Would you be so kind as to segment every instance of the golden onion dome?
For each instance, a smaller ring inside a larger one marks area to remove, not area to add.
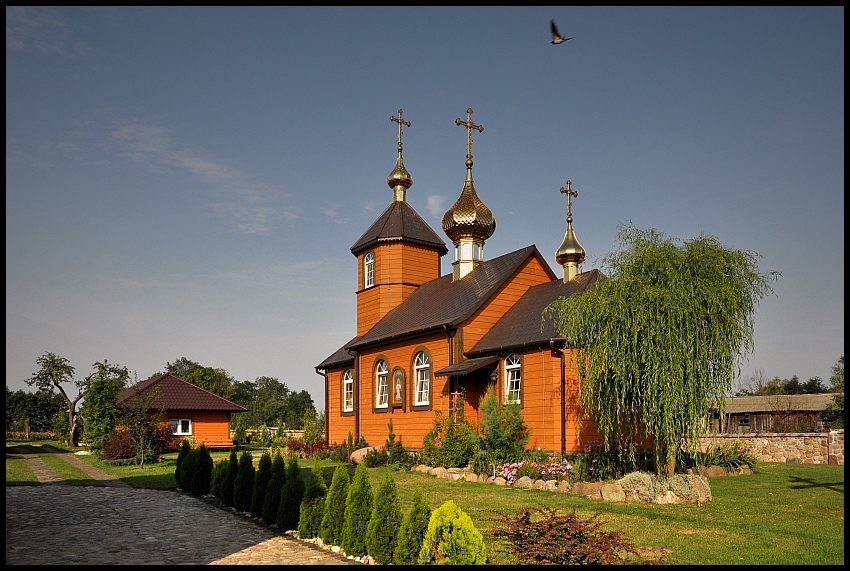
[[[557,250],[555,255],[558,264],[563,265],[569,263],[580,264],[586,259],[586,252],[577,239],[572,227],[571,200],[573,196],[578,196],[578,193],[571,188],[571,181],[567,180],[566,187],[559,190],[568,196],[567,228],[563,242]]]
[[[396,190],[398,186],[404,189],[409,189],[413,181],[412,177],[405,167],[400,148],[394,170],[387,176],[387,183],[390,188]]]
[[[447,210],[442,219],[442,227],[448,238],[454,242],[462,238],[473,238],[481,240],[485,240],[492,236],[495,230],[496,223],[493,215],[489,208],[481,201],[476,192],[471,175],[471,160],[467,160],[467,178],[459,197],[452,207]]]

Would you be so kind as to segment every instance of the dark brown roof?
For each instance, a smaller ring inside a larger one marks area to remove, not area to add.
[[[380,242],[406,241],[438,250],[441,255],[445,255],[448,251],[445,243],[408,203],[403,201],[395,201],[388,206],[372,225],[355,243],[351,248],[352,254],[356,255]]]
[[[316,369],[326,370],[332,368],[355,364],[354,363],[354,357],[347,352],[346,348],[361,337],[356,336],[316,366]]]
[[[163,408],[169,410],[195,410],[245,412],[246,408],[170,374],[163,374],[140,382],[133,386],[124,390],[118,395],[117,400],[119,405],[131,402],[132,397],[137,393],[143,396],[156,388],[159,392],[153,408],[158,409]]]
[[[585,291],[594,285],[603,274],[597,268],[578,275],[572,280],[565,283],[562,279],[531,287],[479,341],[464,355],[470,358],[528,347],[549,346],[550,339],[562,337],[552,320],[548,319],[544,322],[542,318],[545,308],[556,299],[568,297]]]
[[[472,359],[467,359],[460,363],[454,364],[434,372],[434,376],[443,376],[464,375],[497,362],[501,359],[497,356],[490,356]]]
[[[430,281],[415,289],[408,298],[389,312],[358,340],[348,345],[347,348],[357,350],[380,343],[439,330],[444,326],[455,327],[468,318],[531,256],[536,256],[552,278],[557,279],[536,247],[532,245],[482,263],[461,280],[453,281],[451,273]]]

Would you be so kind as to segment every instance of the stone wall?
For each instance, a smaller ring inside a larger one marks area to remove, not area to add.
[[[701,438],[700,441],[703,448],[712,444],[741,446],[753,454],[762,462],[779,462],[813,464],[844,464],[844,429],[823,433],[760,433],[733,435],[719,435]]]

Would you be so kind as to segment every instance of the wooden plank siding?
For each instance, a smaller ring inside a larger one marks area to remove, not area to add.
[[[362,335],[370,329],[387,313],[406,299],[419,285],[440,277],[440,256],[436,251],[404,243],[391,243],[369,250],[358,256],[357,311],[357,334]],[[363,290],[363,258],[370,250],[375,256],[375,286]]]
[[[205,444],[233,444],[230,435],[230,412],[224,411],[175,410],[168,410],[161,419],[167,423],[169,419],[190,419],[192,423],[192,436],[195,440],[196,445]],[[183,437],[179,435],[176,439],[178,446]]]

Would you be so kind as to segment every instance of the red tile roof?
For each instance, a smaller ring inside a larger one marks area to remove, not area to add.
[[[246,408],[170,374],[163,374],[140,382],[133,386],[122,391],[117,398],[118,404],[129,403],[135,394],[146,395],[156,388],[159,394],[154,404],[155,409],[163,408],[167,410],[196,410],[242,412],[247,412]]]

